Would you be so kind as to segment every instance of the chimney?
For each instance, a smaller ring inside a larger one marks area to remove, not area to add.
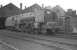
[[[42,8],[44,8],[44,4],[42,4]]]
[[[26,10],[26,5],[25,8]]]
[[[22,9],[22,3],[20,3],[20,9]]]
[[[0,9],[1,8],[4,6],[0,5]]]

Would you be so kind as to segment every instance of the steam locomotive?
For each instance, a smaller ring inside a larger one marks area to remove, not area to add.
[[[21,32],[35,33],[35,34],[39,34],[40,32],[41,34],[48,34],[47,32],[51,32],[54,33],[54,32],[64,31],[65,29],[64,28],[65,28],[64,19],[65,19],[65,17],[64,18],[63,17],[62,18],[58,18],[57,14],[54,12],[53,11],[50,11],[51,10],[43,11],[42,13],[40,13],[41,11],[38,11],[38,12],[29,12],[29,13],[24,13],[25,14],[15,15],[15,16],[8,17],[6,18],[6,17],[2,17],[0,18],[1,20],[0,20],[0,28],[5,28],[10,30],[17,30],[17,31],[21,31]],[[60,21],[61,20],[61,21]],[[50,34],[51,34],[51,33]]]

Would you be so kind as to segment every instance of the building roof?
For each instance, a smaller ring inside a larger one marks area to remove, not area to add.
[[[10,3],[6,5],[1,8],[0,9],[0,16],[11,16],[22,13],[22,10],[16,6],[12,3]]]
[[[37,4],[36,3],[31,6],[23,10],[23,14],[25,11],[26,13],[29,12],[34,12],[34,9],[41,9],[41,7]]]
[[[11,7],[9,6],[14,7],[15,7],[19,9],[17,6],[12,3],[10,3],[4,6],[3,7],[3,8],[7,7]]]
[[[31,6],[32,7],[38,7],[42,8],[36,3]]]

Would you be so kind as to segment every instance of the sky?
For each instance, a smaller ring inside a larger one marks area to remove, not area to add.
[[[57,5],[59,5],[65,10],[70,9],[70,8],[74,10],[77,10],[77,6],[75,5],[77,5],[77,1],[75,0],[0,0],[0,6],[2,3],[3,6],[11,2],[12,3],[16,5],[18,7],[20,7],[20,3],[23,3],[23,9],[26,7],[24,6],[28,7],[36,3],[40,5],[41,7],[43,3],[45,7],[46,6],[50,6],[53,7]]]

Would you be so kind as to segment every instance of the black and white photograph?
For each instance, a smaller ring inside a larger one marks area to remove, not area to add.
[[[77,50],[77,1],[75,0],[0,0],[0,50]]]

